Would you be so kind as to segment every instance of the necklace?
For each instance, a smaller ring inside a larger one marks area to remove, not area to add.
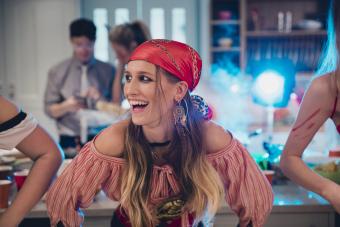
[[[169,145],[171,141],[170,140],[163,142],[158,142],[150,143],[148,144],[152,147],[163,147]]]
[[[163,142],[159,142],[149,143],[149,144],[152,149],[151,148],[151,153],[155,161],[156,160],[160,160],[161,158],[161,154],[155,150],[154,149],[156,148],[165,147],[169,145],[171,141],[170,140]]]

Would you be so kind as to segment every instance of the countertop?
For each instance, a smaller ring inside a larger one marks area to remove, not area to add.
[[[320,196],[290,182],[280,185],[273,185],[274,196],[274,204],[273,208],[272,213],[292,213],[290,212],[299,213],[330,212],[334,212],[333,207],[324,199]],[[94,216],[98,217],[103,216],[111,216],[114,209],[118,206],[119,202],[112,201],[106,197],[102,190],[95,198],[95,200],[89,208],[83,209],[85,216]],[[30,212],[26,217],[31,218],[42,218],[47,217],[46,206],[45,201],[40,201]],[[219,214],[232,214],[232,211],[224,201],[222,206],[218,213]]]

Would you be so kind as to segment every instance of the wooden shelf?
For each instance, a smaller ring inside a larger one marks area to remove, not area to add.
[[[211,25],[240,25],[240,20],[212,20],[211,23]]]
[[[240,51],[240,47],[212,47],[211,50],[213,52],[238,52]]]
[[[294,30],[296,31],[287,32],[269,31],[247,31],[246,34],[247,37],[281,37],[290,36],[288,37],[295,36],[325,36],[327,35],[327,31],[323,30],[311,31],[313,30]]]
[[[327,31],[321,27],[320,30],[303,29],[295,28],[299,21],[304,20],[308,16],[318,18],[323,22],[321,26],[325,26],[327,11],[327,7],[323,5],[323,0],[209,0],[211,3],[211,8],[210,19],[208,23],[211,34],[209,51],[211,64],[215,63],[226,54],[235,55],[234,60],[238,57],[236,64],[244,73],[247,69],[248,63],[258,57],[265,58],[267,53],[274,58],[288,57],[294,62],[294,66],[298,72],[305,71],[315,71],[323,48],[324,42],[327,38]],[[290,11],[293,15],[292,22],[292,31],[288,32],[280,32],[276,30],[278,13],[279,11],[286,12]],[[229,48],[220,44],[219,40],[226,37],[233,39],[232,46]],[[230,17],[223,17],[223,11],[229,11]],[[250,30],[253,28],[258,28],[261,30]]]

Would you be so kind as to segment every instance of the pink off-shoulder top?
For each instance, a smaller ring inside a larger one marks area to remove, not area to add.
[[[80,226],[83,222],[84,218],[80,208],[86,208],[90,206],[97,191],[101,188],[111,200],[120,201],[120,178],[126,163],[124,159],[104,155],[98,152],[95,147],[93,141],[89,141],[85,146],[53,184],[49,190],[47,196],[47,209],[51,222],[51,226],[56,226],[59,221],[62,221],[65,226],[70,227]],[[273,195],[271,186],[245,148],[236,139],[232,139],[231,143],[222,150],[208,154],[207,158],[218,173],[225,187],[225,200],[233,211],[239,216],[240,222],[240,226],[246,226],[251,220],[253,227],[259,227],[263,225],[272,208],[273,200]],[[172,167],[168,165],[162,166],[154,166],[152,177],[150,199],[151,207],[155,206],[170,197],[181,194],[179,185]]]

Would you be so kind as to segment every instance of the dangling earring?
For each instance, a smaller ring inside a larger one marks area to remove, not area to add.
[[[176,125],[180,125],[184,127],[185,128],[186,128],[187,116],[186,112],[184,108],[180,103],[181,103],[181,101],[177,101],[176,108],[175,106],[174,113],[175,123]]]

